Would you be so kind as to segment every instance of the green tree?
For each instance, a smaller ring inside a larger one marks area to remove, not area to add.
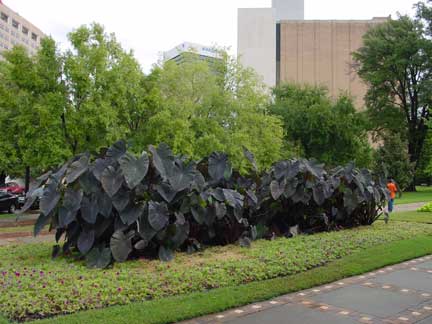
[[[101,25],[95,23],[89,26],[82,26],[72,32],[68,36],[73,48],[66,52],[64,60],[64,81],[66,85],[68,102],[63,117],[63,128],[66,140],[72,152],[76,153],[88,150],[94,151],[101,147],[105,146],[120,138],[128,138],[132,141],[136,140],[135,136],[158,105],[158,97],[154,90],[155,77],[151,75],[146,78],[132,52],[126,52],[117,41],[114,34],[108,35]]]
[[[357,64],[356,68],[358,73],[368,86],[366,101],[369,115],[376,128],[381,130],[383,134],[387,132],[398,133],[402,138],[407,140],[407,148],[411,164],[417,169],[427,131],[427,120],[429,119],[431,99],[430,91],[432,83],[431,65],[432,53],[432,42],[426,37],[424,25],[419,19],[414,20],[406,16],[402,16],[395,20],[390,20],[368,31],[363,38],[364,44],[353,56]],[[415,190],[415,182],[413,178],[408,189]]]
[[[411,184],[413,173],[413,165],[410,161],[406,141],[402,140],[399,134],[392,133],[384,137],[382,144],[375,153],[375,160],[374,171],[378,174],[395,179],[401,190],[405,190]]]
[[[328,92],[325,88],[306,85],[302,86],[294,84],[283,84],[274,89],[275,101],[271,108],[272,113],[283,118],[287,142],[300,143],[303,154],[306,158],[314,158],[331,166],[343,164],[353,161],[360,166],[369,166],[372,159],[372,151],[368,143],[365,127],[365,120],[361,113],[356,112],[352,99],[345,95],[341,95],[334,101],[329,97]]]
[[[58,81],[61,75],[61,65],[54,41],[50,38],[44,38],[41,47],[36,56],[31,57],[23,47],[17,46],[12,50],[4,54],[5,60],[0,63],[0,125],[3,134],[0,146],[0,170],[12,175],[24,175],[24,169],[32,169],[35,175],[48,168],[63,162],[70,153],[64,145],[61,129],[60,116],[64,108],[65,99],[62,85]]]
[[[243,156],[242,145],[253,152],[260,168],[267,167],[281,157],[283,131],[279,119],[269,115],[267,110],[269,97],[256,76],[251,70],[243,68],[236,60],[224,55],[222,61],[210,63],[200,60],[193,54],[186,56],[181,64],[169,61],[158,68],[160,99],[160,107],[149,120],[142,133],[143,143],[148,144],[157,144],[164,141],[171,146],[176,153],[185,154],[196,160],[214,151],[224,151],[229,154],[235,166],[244,170],[248,167]]]

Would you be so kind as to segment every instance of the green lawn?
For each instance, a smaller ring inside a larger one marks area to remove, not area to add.
[[[432,224],[432,212],[422,212],[412,211],[408,211],[406,212],[396,212],[391,214],[390,216],[390,220],[397,221],[414,222],[423,223],[427,223]]]
[[[395,202],[395,204],[403,204],[421,202],[427,202],[432,201],[432,187],[417,186],[417,192],[404,192],[403,191],[401,199],[396,197]]]
[[[262,292],[249,293],[242,299],[225,298],[227,301],[216,301],[212,298],[202,303],[208,303],[207,308],[198,303],[195,307],[192,302],[200,299],[200,292],[222,288],[226,295],[235,294],[246,284],[254,283],[251,287],[261,287],[259,283],[267,280],[299,274],[311,269],[328,264],[334,261],[379,245],[432,234],[432,225],[403,222],[392,222],[386,225],[381,221],[373,226],[307,236],[299,236],[292,239],[279,238],[273,241],[262,240],[254,242],[252,248],[248,249],[236,246],[214,247],[193,255],[177,254],[173,262],[165,263],[155,260],[138,260],[115,264],[113,268],[105,270],[89,270],[80,262],[62,258],[55,260],[50,259],[50,244],[34,244],[0,247],[0,313],[15,319],[26,319],[66,313],[72,313],[88,309],[119,305],[128,306],[105,309],[109,316],[122,316],[130,323],[138,323],[141,315],[136,319],[128,310],[139,305],[155,303],[161,305],[159,309],[160,314],[147,323],[164,323],[160,316],[196,316],[209,311],[220,310],[238,303],[247,303],[257,299],[263,299],[279,294],[319,283],[319,279],[325,282],[333,280],[339,275],[347,276],[354,273],[351,268],[335,273],[325,268],[318,275],[302,283],[295,279],[284,290],[272,289],[280,284],[276,281],[270,281],[269,288],[263,289],[267,284],[263,283]],[[171,296],[184,296],[191,304],[182,312],[171,311],[170,307],[175,301]],[[72,322],[93,322],[93,319],[83,320],[79,317],[84,315],[78,314],[78,319]],[[410,247],[414,254],[423,250]],[[394,257],[399,261],[399,251]],[[362,272],[364,268],[353,269]],[[432,249],[430,240],[428,246]]]
[[[33,230],[34,226],[32,225],[27,225],[29,226],[24,226],[6,227],[0,227],[0,234],[5,233],[11,233],[24,232],[33,233]]]
[[[128,305],[110,307],[105,309],[84,311],[75,314],[48,319],[36,322],[43,324],[75,324],[86,323],[103,324],[109,321],[115,323],[136,324],[134,323],[156,324],[171,323],[221,311],[231,308],[269,299],[281,295],[336,281],[337,280],[356,275],[432,253],[432,236],[420,236],[412,239],[392,242],[368,248],[347,256],[323,266],[294,275],[251,283],[238,286],[214,289],[207,292],[194,293],[183,296],[171,297],[152,301],[132,303]]]
[[[18,216],[14,214],[4,213],[0,213],[0,220],[2,219],[6,219],[15,218]]]

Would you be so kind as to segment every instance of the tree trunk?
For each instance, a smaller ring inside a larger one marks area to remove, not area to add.
[[[30,179],[30,167],[28,166],[26,166],[25,171],[25,192],[27,193],[29,191]]]
[[[4,186],[5,185],[6,175],[5,171],[1,171],[0,174],[0,186]]]

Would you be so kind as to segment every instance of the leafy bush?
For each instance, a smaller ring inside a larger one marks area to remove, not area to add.
[[[417,212],[432,212],[432,202],[430,202],[417,209]]]
[[[175,156],[167,145],[163,144],[156,148],[152,146],[138,157],[128,153],[125,142],[120,140],[92,161],[89,154],[81,154],[72,159],[55,172],[50,172],[40,177],[33,183],[22,212],[28,209],[42,192],[40,203],[41,213],[35,225],[33,234],[37,235],[46,224],[50,224],[50,229],[55,230],[57,244],[64,236],[64,246],[54,245],[53,256],[78,252],[78,256],[86,258],[88,266],[102,268],[107,266],[114,260],[120,262],[139,256],[152,257],[158,256],[162,261],[172,260],[175,250],[196,251],[203,245],[222,245],[237,242],[247,247],[254,238],[272,234],[287,234],[287,225],[299,225],[300,230],[306,233],[373,223],[378,217],[387,195],[384,183],[376,184],[367,170],[358,170],[351,165],[333,170],[329,175],[322,166],[312,161],[300,160],[280,161],[261,177],[257,173],[253,155],[244,148],[244,152],[255,174],[248,178],[233,170],[226,154],[216,152],[199,162],[189,161],[183,156]]]

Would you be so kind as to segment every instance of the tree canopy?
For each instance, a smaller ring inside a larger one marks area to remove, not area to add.
[[[335,100],[330,98],[325,88],[306,85],[282,84],[274,90],[275,101],[271,109],[272,113],[281,117],[284,122],[287,142],[299,143],[304,156],[308,158],[314,158],[331,166],[347,163],[354,160],[359,166],[368,166],[371,161],[371,149],[368,144],[367,135],[365,131],[365,119],[361,113],[356,112],[352,99],[346,95],[342,94]]]
[[[410,162],[417,168],[427,131],[427,122],[430,116],[432,76],[431,72],[432,62],[432,42],[427,36],[423,22],[419,19],[412,19],[407,16],[402,16],[395,20],[390,20],[369,30],[363,38],[364,44],[358,51],[353,54],[358,74],[368,85],[366,100],[369,115],[377,130],[383,133],[399,133],[407,142]],[[409,187],[415,189],[414,182]]]

